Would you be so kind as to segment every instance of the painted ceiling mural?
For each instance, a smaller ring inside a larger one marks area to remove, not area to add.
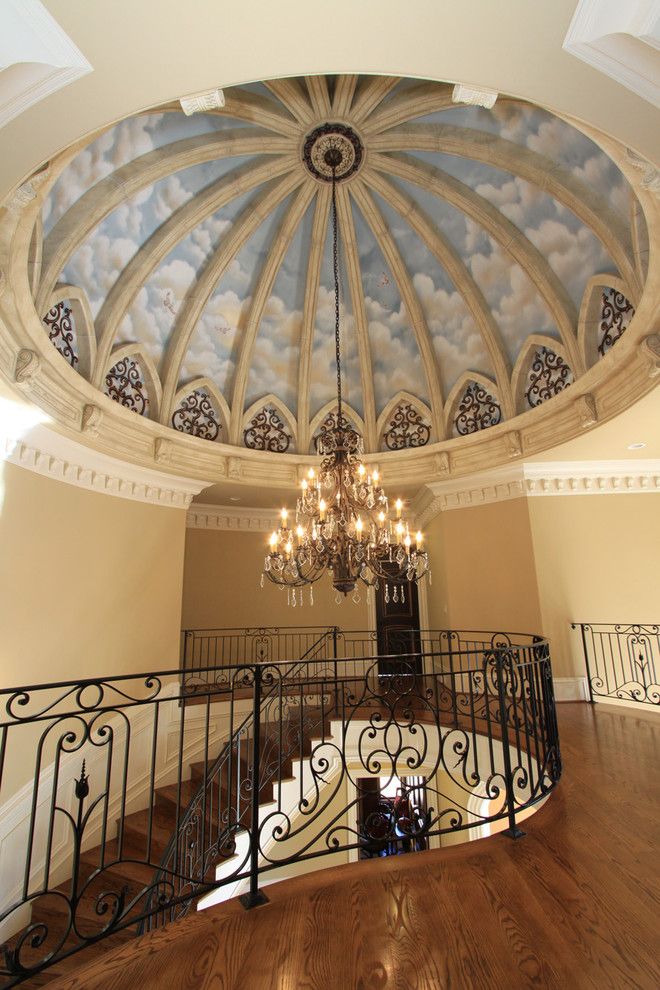
[[[503,98],[490,110],[452,104],[450,86],[406,80],[348,76],[280,81],[226,89],[224,110],[188,117],[172,107],[126,119],[95,139],[66,165],[43,205],[43,275],[36,299],[44,317],[69,294],[86,301],[97,346],[88,375],[101,389],[118,361],[133,362],[149,399],[139,412],[195,435],[198,403],[208,403],[202,438],[242,444],[253,415],[274,408],[290,440],[287,449],[306,450],[335,393],[331,232],[328,184],[313,174],[303,156],[304,139],[320,124],[337,121],[350,128],[363,151],[359,167],[338,185],[343,357],[346,399],[371,448],[386,449],[393,416],[423,416],[425,442],[473,431],[456,425],[459,410],[485,394],[504,420],[531,407],[512,383],[517,376],[528,383],[532,364],[550,353],[569,369],[550,399],[585,370],[584,347],[578,340],[578,314],[596,278],[604,311],[610,293],[619,292],[629,321],[642,277],[633,260],[630,187],[612,161],[589,138],[547,111]],[[468,420],[477,430],[493,424],[485,406]],[[77,335],[81,332],[79,312],[73,313]],[[398,445],[408,444],[398,424]]]

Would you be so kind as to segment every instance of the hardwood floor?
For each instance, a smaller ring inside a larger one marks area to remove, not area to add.
[[[601,705],[560,704],[559,723],[565,771],[560,785],[544,807],[525,823],[526,837],[515,842],[501,835],[451,848],[370,861],[319,872],[268,887],[270,903],[246,913],[234,900],[186,919],[105,956],[102,961],[84,966],[72,975],[50,984],[53,990],[168,990],[178,988],[217,990],[511,990],[518,988],[650,988],[660,987],[660,716]]]

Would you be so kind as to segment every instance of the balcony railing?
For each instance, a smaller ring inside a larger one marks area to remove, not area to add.
[[[590,702],[613,699],[630,703],[660,706],[660,626],[656,624],[605,624],[573,623],[572,629],[580,628]]]
[[[442,837],[500,827],[517,838],[520,818],[549,794],[560,777],[561,767],[548,643],[536,636],[445,631],[421,636],[420,646],[432,642],[439,648],[379,656],[365,656],[364,637],[335,630],[338,655],[196,667],[196,689],[191,693],[182,670],[26,687],[0,692],[0,793],[3,876],[0,915],[4,944],[3,986],[13,986],[85,948],[111,938],[112,945],[220,899],[239,894],[250,907],[264,899],[261,883],[310,858],[339,864],[378,842],[393,847],[446,841]],[[361,791],[371,779],[415,778],[412,806],[405,818],[359,815]],[[341,648],[359,650],[359,656],[341,656]]]

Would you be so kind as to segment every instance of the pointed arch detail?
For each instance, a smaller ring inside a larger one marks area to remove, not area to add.
[[[318,411],[311,420],[309,429],[310,443],[310,453],[316,454],[316,441],[318,433],[323,432],[322,428],[330,415],[335,415],[337,411],[337,401],[333,399],[324,404]],[[344,419],[364,437],[365,426],[363,418],[347,403],[342,400],[342,414]]]
[[[532,334],[526,341],[517,358],[512,377],[512,387],[517,413],[527,412],[558,394],[573,383],[576,376],[570,362],[570,358],[563,343],[543,334]]]
[[[105,363],[101,380],[101,388],[110,398],[134,412],[157,421],[162,397],[162,387],[154,362],[140,345],[130,343],[121,345],[113,350]],[[141,376],[135,371],[136,365]]]
[[[242,444],[251,449],[281,453],[294,453],[297,448],[297,426],[296,419],[286,405],[273,394],[269,393],[251,404],[244,414],[241,425]]]
[[[49,296],[42,320],[46,314],[55,308],[64,304],[70,309],[75,329],[77,360],[75,364],[75,370],[85,378],[90,379],[96,355],[96,338],[94,328],[94,321],[88,299],[84,290],[76,286],[65,284],[59,284]]]
[[[229,408],[225,399],[213,381],[207,377],[200,377],[190,381],[178,389],[168,412],[168,425],[179,432],[210,440],[227,441],[230,417]],[[206,402],[210,403],[211,409],[207,407]]]
[[[589,279],[585,288],[579,315],[578,328],[578,340],[587,368],[592,367],[619,340],[634,318],[635,308],[629,288],[624,280],[616,276],[608,274],[598,274]]]
[[[496,425],[503,421],[502,401],[496,382],[481,373],[469,371],[462,374],[451,389],[445,404],[445,421],[446,435],[450,437],[465,436]]]
[[[378,450],[398,450],[424,446],[435,439],[431,410],[425,403],[405,390],[400,390],[387,404],[377,420]]]

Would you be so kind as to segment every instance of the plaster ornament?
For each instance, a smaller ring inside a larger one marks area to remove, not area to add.
[[[626,159],[634,168],[643,173],[643,175],[639,183],[642,188],[660,197],[660,170],[645,158],[627,147],[626,152]]]
[[[442,451],[435,455],[435,464],[437,473],[442,474],[449,474],[451,471],[451,462],[449,452],[445,451]]]
[[[240,479],[242,474],[242,463],[240,458],[236,457],[228,457],[228,477],[234,480]]]
[[[179,102],[186,117],[199,112],[207,112],[216,109],[222,109],[225,105],[225,98],[223,90],[219,88],[216,88],[211,90],[197,93],[184,97],[180,98]]]
[[[47,165],[17,188],[8,198],[5,204],[8,210],[15,213],[20,212],[34,200],[37,196],[39,189],[47,179],[50,173],[50,166]]]
[[[155,439],[154,448],[154,457],[157,462],[163,464],[171,464],[173,459],[174,451],[174,443],[168,438],[159,437]]]
[[[452,102],[484,107],[489,110],[494,106],[499,94],[495,91],[481,89],[477,89],[458,83],[453,87],[452,96]]]
[[[648,369],[648,377],[652,379],[660,375],[660,334],[651,334],[642,340],[639,346],[642,356],[646,360]]]
[[[504,437],[506,449],[509,457],[519,457],[522,453],[522,441],[520,431],[509,431]]]
[[[81,431],[92,437],[97,437],[99,432],[99,427],[103,417],[103,413],[99,406],[92,404],[85,404],[82,411],[81,420]]]
[[[578,413],[579,420],[581,428],[585,429],[599,422],[595,397],[590,392],[578,397],[576,401],[576,406]]]
[[[23,347],[18,353],[16,360],[14,372],[14,381],[18,384],[27,384],[33,379],[39,370],[40,366],[40,356],[34,351]]]

